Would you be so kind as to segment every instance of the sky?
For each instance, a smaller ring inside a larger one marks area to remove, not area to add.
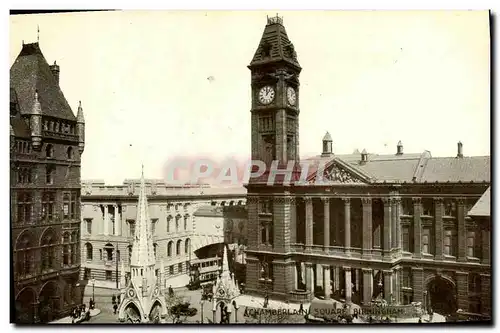
[[[10,16],[10,66],[22,49],[22,43],[36,42],[38,25],[40,47],[50,65],[55,59],[60,66],[60,86],[74,113],[81,99],[86,121],[86,145],[82,160],[81,179],[100,179],[109,184],[120,184],[126,178],[139,178],[143,162],[147,178],[162,178],[164,163],[178,156],[209,156],[219,160],[235,155],[246,159],[250,153],[250,72],[247,67],[255,52],[266,24],[266,15],[275,16],[276,12],[242,11],[221,12],[211,11],[125,11],[115,12]],[[334,153],[343,154],[365,149],[370,153],[395,154],[397,141],[402,140],[405,153],[418,153],[429,150],[433,156],[456,156],[458,140],[463,142],[464,155],[490,155],[490,64],[489,17],[487,11],[418,11],[280,11],[288,36],[293,43],[303,70],[300,75],[300,150],[303,157],[321,154],[321,140],[327,130],[332,135]]]

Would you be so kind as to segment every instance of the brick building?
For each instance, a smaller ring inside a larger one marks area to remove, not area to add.
[[[252,95],[251,124],[251,152],[253,160],[263,160],[269,167],[271,161],[278,160],[280,167],[286,168],[288,162],[295,166],[291,186],[282,183],[280,178],[271,186],[266,185],[268,172],[260,179],[252,179],[247,187],[248,231],[248,248],[246,254],[246,288],[249,293],[262,295],[265,291],[271,297],[305,303],[317,295],[366,305],[377,297],[383,297],[389,302],[400,304],[419,302],[441,313],[454,313],[457,309],[490,315],[490,304],[483,298],[490,293],[490,221],[482,223],[468,216],[468,212],[490,185],[490,156],[464,156],[462,143],[458,143],[457,155],[452,157],[433,157],[429,151],[416,154],[406,154],[400,141],[395,148],[394,154],[380,155],[357,151],[348,155],[333,154],[331,134],[324,135],[322,154],[305,162],[311,164],[305,178],[300,178],[299,149],[299,75],[301,70],[294,47],[288,38],[281,17],[269,18],[257,50],[250,64]]]
[[[167,185],[161,180],[151,180],[145,179],[145,190],[148,197],[149,213],[154,242],[154,248],[157,260],[162,261],[166,272],[163,278],[168,279],[190,274],[188,268],[190,260],[195,259],[195,251],[203,246],[224,241],[222,228],[218,237],[213,226],[205,226],[202,221],[198,221],[195,213],[201,206],[244,206],[246,201],[246,191],[243,187],[230,189],[212,188],[207,185]],[[82,258],[81,279],[85,283],[94,278],[97,287],[117,288],[119,278],[120,260],[124,261],[127,274],[131,271],[129,265],[131,259],[133,238],[135,234],[139,180],[129,179],[121,185],[107,185],[102,181],[84,181],[82,185],[81,254]]]
[[[24,44],[10,71],[10,145],[11,227],[13,278],[12,297],[15,301],[15,322],[46,322],[67,314],[73,305],[81,302],[78,281],[80,266],[80,162],[84,147],[84,119],[81,104],[75,117],[59,86],[60,67],[56,64],[49,66],[41,51],[38,43]]]

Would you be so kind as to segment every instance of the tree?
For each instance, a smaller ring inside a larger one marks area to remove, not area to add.
[[[170,313],[173,318],[173,323],[182,323],[186,321],[187,317],[192,317],[196,315],[197,313],[197,309],[192,307],[190,307],[190,303],[188,302],[184,302],[173,305],[169,310]]]

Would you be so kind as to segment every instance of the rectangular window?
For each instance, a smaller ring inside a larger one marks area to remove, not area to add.
[[[55,166],[51,165],[47,165],[46,168],[46,183],[49,184],[53,184],[54,182]]]
[[[32,183],[32,169],[29,167],[19,167],[17,171],[17,182],[20,184],[28,184]]]
[[[183,272],[183,267],[182,263],[178,263],[178,272],[179,274]]]
[[[410,288],[412,287],[412,273],[411,268],[403,268],[403,287]]]
[[[456,201],[454,200],[448,199],[444,201],[444,216],[446,216],[455,217],[457,212]]]
[[[452,234],[451,230],[445,230],[444,233],[444,241],[443,239],[444,246],[443,253],[446,255],[452,255],[452,249],[451,251],[452,242]]]
[[[266,280],[272,280],[273,278],[272,260],[267,260],[265,259],[260,261],[260,278]]]
[[[113,259],[113,249],[108,249],[110,248],[106,249],[107,257],[107,261],[112,261]]]
[[[70,204],[70,194],[68,193],[64,193],[63,196],[63,218],[68,220],[70,211],[69,212]]]
[[[42,218],[43,220],[47,220],[49,221],[53,219],[55,215],[55,196],[56,198],[55,192],[44,192],[42,195]]]
[[[471,231],[467,232],[467,256],[470,257],[476,257],[475,248],[475,233],[474,231]]]
[[[76,192],[72,192],[74,193],[71,193],[70,208],[70,217],[71,219],[75,219],[79,218],[78,209],[77,210],[79,198],[77,193]]]
[[[106,270],[106,279],[107,281],[111,281],[112,279],[112,271],[108,270]]]
[[[268,243],[268,236],[267,223],[263,222],[262,224],[261,222],[261,243],[266,244]]]
[[[425,198],[427,199],[422,199],[422,209],[423,215],[428,216],[434,216],[434,203],[433,199]]]
[[[402,228],[402,235],[403,247],[403,251],[410,252],[410,241],[409,228],[406,226]]]
[[[87,234],[91,235],[92,233],[92,219],[85,219],[86,225]]]
[[[410,216],[414,214],[414,207],[412,198],[403,198],[401,203],[402,203],[403,216],[404,215],[410,215]]]
[[[32,194],[27,192],[19,192],[17,195],[17,219],[18,223],[31,223],[33,212],[33,201]]]
[[[422,230],[422,250],[421,248],[422,253],[430,254],[430,230],[427,228],[426,228]]]
[[[261,199],[260,200],[260,213],[271,214],[273,213],[273,210],[272,199],[263,198]]]
[[[171,265],[169,267],[169,273],[170,275],[174,275],[174,267],[175,266]]]
[[[135,221],[133,220],[128,220],[127,222],[129,226],[129,235],[132,237],[136,236],[135,235]]]
[[[155,235],[156,227],[158,220],[157,218],[153,218],[155,219],[151,219],[151,231],[152,235]]]

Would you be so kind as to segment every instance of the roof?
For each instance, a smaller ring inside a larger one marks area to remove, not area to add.
[[[13,131],[14,136],[20,138],[31,139],[31,132],[29,127],[27,123],[18,115],[17,116],[11,117],[10,118],[10,124]]]
[[[41,51],[38,43],[24,44],[20,53],[10,69],[11,101],[14,92],[17,96],[21,115],[30,114],[35,100],[35,91],[38,91],[39,98],[42,108],[42,115],[55,117],[66,120],[76,121],[76,118],[72,111],[57,82],[48,64]]]
[[[323,137],[322,141],[332,141],[332,138],[329,132],[326,132],[325,136]]]
[[[195,211],[193,215],[195,216],[212,217],[223,217],[223,207],[218,206],[214,206],[206,205],[200,207]]]
[[[469,216],[488,217],[490,217],[490,205],[491,207],[490,191],[491,187],[489,187],[468,213]]]
[[[371,182],[390,182],[429,183],[442,182],[440,183],[453,182],[490,182],[490,156],[454,157],[432,157],[429,151],[425,151],[420,154],[400,154],[386,155],[368,154],[367,161],[361,161],[361,154],[336,155],[332,157],[324,157],[318,156],[308,159],[310,163],[308,180],[311,180],[315,178],[319,163],[325,163],[325,169],[336,167],[344,170],[348,173],[362,181]]]
[[[283,22],[282,18],[277,16],[270,18],[268,17],[266,25],[258,47],[249,66],[253,66],[265,63],[279,61],[285,61],[294,65],[299,68],[300,68],[294,46],[288,38]],[[269,48],[270,56],[266,57],[264,54],[265,48]]]

